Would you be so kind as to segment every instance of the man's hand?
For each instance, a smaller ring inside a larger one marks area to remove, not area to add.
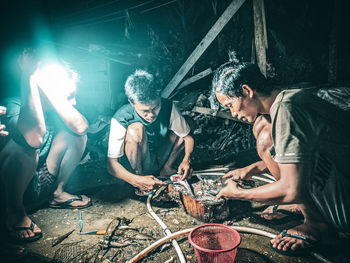
[[[165,185],[166,185],[166,183],[162,181],[151,175],[146,175],[148,176],[137,176],[135,181],[133,184],[134,187],[136,187],[142,191],[149,192],[160,186]]]
[[[217,196],[218,200],[219,198],[228,199],[238,199],[239,195],[239,194],[242,190],[237,183],[230,179],[225,181],[226,186],[222,189],[220,191]]]
[[[179,166],[178,169],[178,175],[181,175],[181,180],[184,180],[188,178],[192,173],[193,169],[191,168],[191,164],[189,160],[183,160]]]
[[[243,168],[232,170],[227,173],[222,177],[226,178],[232,178],[234,180],[249,180],[254,175],[245,167]]]
[[[5,125],[1,124],[1,121],[0,123],[0,136],[7,136],[9,134],[8,131],[5,131],[6,128]],[[0,106],[0,116],[4,115],[5,113],[6,115],[6,107]]]

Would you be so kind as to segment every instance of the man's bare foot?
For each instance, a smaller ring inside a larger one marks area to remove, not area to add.
[[[290,216],[294,214],[296,215],[300,215],[302,214],[300,208],[299,209],[298,205],[292,204],[290,205],[281,205],[275,206],[277,205],[267,207],[262,213],[261,216],[264,219],[269,221],[274,220],[279,220]]]
[[[315,246],[317,242],[324,243],[328,244],[337,241],[336,233],[329,228],[326,224],[321,223],[317,223],[309,221],[295,227],[291,229],[285,230],[270,241],[272,246],[277,252],[286,253],[291,253]]]
[[[10,233],[11,237],[12,238],[23,241],[27,240],[36,236],[41,235],[41,230],[27,215],[23,215],[13,214],[8,216],[7,217],[7,227]]]
[[[60,193],[54,193],[54,197],[51,203],[50,202],[50,207],[55,208],[82,208],[87,207],[91,205],[91,199],[88,197],[84,195],[73,195],[66,192],[62,192]]]

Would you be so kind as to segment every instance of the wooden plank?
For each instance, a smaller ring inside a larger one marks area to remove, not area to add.
[[[211,68],[209,68],[189,78],[182,82],[180,86],[176,89],[176,91],[171,94],[170,98],[173,98],[180,90],[193,83],[209,75],[213,72]]]
[[[211,68],[209,68],[189,78],[182,82],[178,89],[179,90],[199,80],[209,75],[213,72]]]
[[[264,6],[264,0],[253,0],[254,19],[255,35],[255,46],[257,62],[258,65],[262,74],[266,77],[266,50],[264,28],[264,20],[263,16],[264,12],[263,10]]]
[[[218,117],[227,119],[236,121],[247,124],[253,124],[246,121],[243,121],[236,118],[233,118],[231,114],[228,112],[226,112],[220,111],[215,114],[215,112],[214,110],[210,108],[194,106],[192,110],[194,112],[203,114],[212,115]]]
[[[268,49],[267,31],[266,22],[265,8],[264,4],[264,0],[262,0],[262,4],[261,8],[262,16],[263,25],[264,39],[265,48]]]
[[[338,62],[338,37],[339,19],[340,5],[339,1],[332,1],[332,8],[331,27],[329,39],[329,59],[328,78],[328,82],[333,83],[337,82]]]
[[[193,66],[208,47],[220,32],[223,28],[243,4],[246,0],[233,0],[213,26],[202,40],[192,53],[184,63],[175,75],[164,89],[161,95],[166,98],[170,96],[170,95],[177,86]]]

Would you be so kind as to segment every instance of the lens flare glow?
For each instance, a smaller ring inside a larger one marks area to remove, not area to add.
[[[58,96],[68,98],[75,94],[76,90],[76,77],[68,72],[64,67],[59,64],[49,64],[44,66],[38,71],[37,78],[37,82],[40,88],[49,93]]]

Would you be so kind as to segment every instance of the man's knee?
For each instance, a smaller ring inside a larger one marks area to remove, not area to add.
[[[39,153],[39,149],[32,148],[21,146],[11,139],[5,146],[0,153],[0,157],[1,163],[3,159],[11,158],[18,159],[20,159],[31,160],[31,159],[35,161],[38,157]]]
[[[126,138],[126,143],[131,142],[140,144],[144,141],[146,137],[146,133],[145,128],[143,124],[139,122],[135,122],[135,123],[130,124],[127,129]]]
[[[66,147],[71,147],[79,149],[85,149],[87,141],[87,135],[79,135],[73,134],[69,132],[65,131],[61,131],[55,136],[55,140],[58,140],[65,143],[68,146]]]

